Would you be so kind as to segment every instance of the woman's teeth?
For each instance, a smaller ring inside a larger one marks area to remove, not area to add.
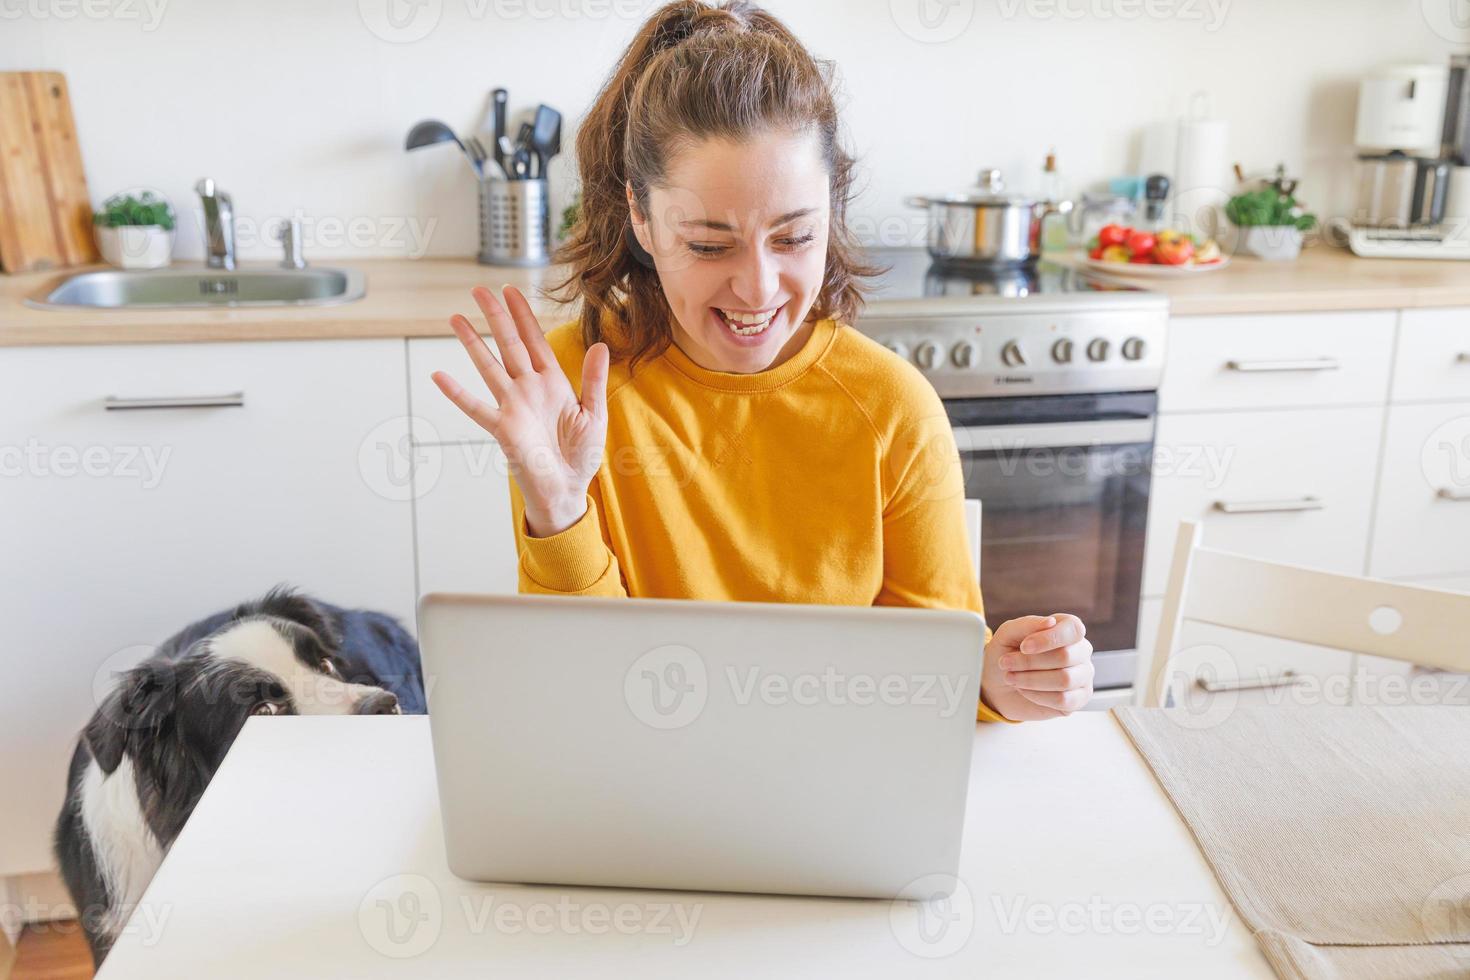
[[[761,333],[769,326],[778,310],[772,310],[762,313],[750,314],[718,309],[719,313],[729,329],[734,333],[741,336],[753,336]]]

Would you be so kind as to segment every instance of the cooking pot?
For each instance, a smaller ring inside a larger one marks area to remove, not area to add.
[[[1040,201],[1005,193],[1000,170],[989,169],[981,172],[977,187],[967,193],[939,197],[913,196],[906,199],[907,205],[928,210],[927,250],[938,262],[983,265],[1017,265],[1036,261],[1040,256],[1041,226],[1046,215],[1070,213],[1071,201]]]

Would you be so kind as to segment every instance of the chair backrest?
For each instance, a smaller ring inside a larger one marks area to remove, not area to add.
[[[1314,570],[1201,547],[1198,523],[1180,522],[1156,645],[1142,704],[1162,707],[1167,695],[1169,662],[1175,653],[1182,622],[1194,620],[1245,632],[1456,671],[1470,671],[1470,595]]]
[[[981,556],[980,542],[982,510],[981,500],[970,498],[964,501],[964,507],[968,538],[971,554],[977,577],[979,577]]]

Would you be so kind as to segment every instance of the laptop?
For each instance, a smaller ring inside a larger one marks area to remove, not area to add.
[[[419,600],[418,621],[448,865],[458,877],[479,881],[886,898],[933,898],[958,868],[982,661],[985,622],[974,612],[737,602],[430,593]]]

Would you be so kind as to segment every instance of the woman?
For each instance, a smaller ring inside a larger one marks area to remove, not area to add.
[[[440,371],[432,376],[445,395],[496,439],[510,462],[521,592],[983,609],[968,553],[958,452],[939,397],[915,367],[849,327],[861,304],[862,265],[845,222],[854,162],[841,148],[830,74],[777,19],[744,0],[711,6],[701,0],[679,0],[656,11],[635,37],[581,125],[576,141],[583,196],[580,220],[560,256],[572,269],[560,296],[582,304],[580,319],[544,334],[519,291],[472,291],[501,353],[498,362],[463,315],[450,320],[497,403],[492,407]],[[1075,615],[1008,620],[987,639],[982,676],[980,718],[1015,721],[1056,717],[1082,707],[1091,695],[1091,648]]]

